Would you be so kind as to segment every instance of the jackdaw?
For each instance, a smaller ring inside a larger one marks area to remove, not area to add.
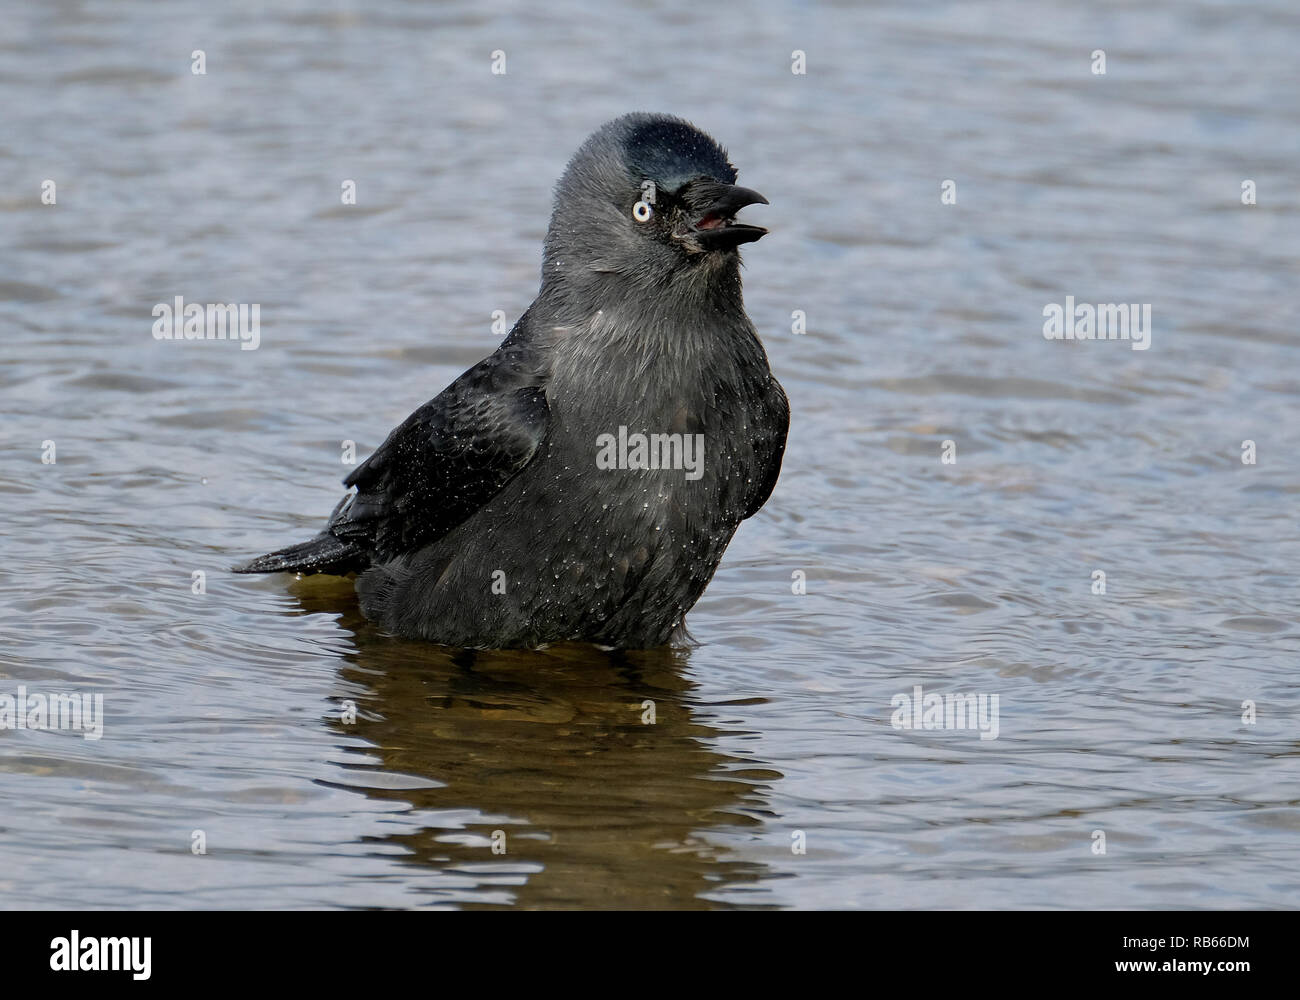
[[[570,161],[556,188],[538,295],[497,350],[412,414],[343,482],[350,488],[316,538],[253,560],[236,572],[354,573],[362,612],[389,633],[467,648],[533,647],[571,639],[617,648],[654,648],[684,635],[684,617],[704,591],[738,525],[765,504],[778,478],[789,424],[789,404],[743,305],[738,246],[760,239],[768,230],[734,221],[740,208],[768,200],[736,183],[737,172],[717,142],[679,117],[639,113],[618,118],[593,133]]]

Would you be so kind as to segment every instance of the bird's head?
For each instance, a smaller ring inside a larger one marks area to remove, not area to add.
[[[711,138],[684,120],[667,115],[637,113],[620,117],[597,130],[575,154],[557,185],[554,210],[546,240],[543,280],[585,281],[583,275],[617,275],[650,287],[681,279],[693,282],[736,273],[739,246],[766,236],[767,229],[735,221],[736,213],[746,206],[767,201],[760,193],[734,184],[738,174],[722,148]]]

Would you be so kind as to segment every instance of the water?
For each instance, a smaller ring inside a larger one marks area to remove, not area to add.
[[[1033,4],[770,5],[743,17],[699,5],[519,4],[490,15],[467,3],[367,2],[328,5],[53,3],[8,6],[0,49],[0,424],[3,434],[0,691],[102,693],[103,739],[66,732],[0,731],[0,899],[6,907],[672,906],[677,907],[1273,907],[1294,905],[1300,885],[1297,335],[1299,16],[1291,3]],[[582,647],[472,656],[376,635],[337,586],[227,574],[232,563],[312,533],[340,494],[342,440],[367,455],[405,415],[495,346],[491,312],[516,318],[534,294],[551,187],[571,152],[597,124],[634,108],[682,113],[716,135],[770,205],[749,211],[774,234],[745,252],[747,302],[794,407],[785,471],[770,503],[741,529],[691,623],[694,648],[613,656]],[[261,304],[261,348],[153,340],[151,308],[174,299]],[[1079,301],[1151,303],[1152,346],[1045,341],[1043,307]],[[999,696],[999,735],[892,727],[891,699],[914,689]],[[340,205],[342,180],[356,181],[358,205]],[[57,181],[57,205],[40,204],[42,180]],[[790,73],[792,50],[806,51],[807,75]],[[940,204],[942,180],[956,181],[957,204]],[[507,74],[490,74],[492,51],[506,51]],[[1106,50],[1106,75],[1090,72],[1092,50]],[[192,50],[205,51],[207,75],[190,73]]]

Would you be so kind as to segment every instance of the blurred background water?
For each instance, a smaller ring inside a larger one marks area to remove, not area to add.
[[[0,730],[0,905],[8,907],[1280,907],[1300,893],[1298,322],[1300,11],[1290,2],[766,4],[404,3],[51,2],[6,4],[0,23],[0,691],[102,692],[104,735]],[[717,137],[770,205],[750,211],[773,235],[745,251],[747,303],[795,412],[784,471],[770,504],[741,530],[690,623],[696,647],[615,656],[575,645],[536,653],[466,654],[377,635],[336,584],[228,575],[232,563],[313,532],[341,493],[343,439],[367,455],[404,416],[494,347],[493,310],[514,321],[534,295],[551,188],[569,156],[595,126],[630,109],[679,113]],[[261,304],[261,348],[153,340],[151,308],[175,298]],[[1078,300],[1152,304],[1152,347],[1044,340],[1043,307]],[[999,695],[999,736],[893,728],[891,698],[914,689]],[[357,205],[340,204],[343,180],[356,181]]]

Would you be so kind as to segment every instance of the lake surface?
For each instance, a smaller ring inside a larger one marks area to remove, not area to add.
[[[264,9],[264,4],[36,3],[7,8],[0,46],[0,545],[0,694],[102,694],[102,739],[68,731],[0,730],[0,907],[467,907],[1292,907],[1300,896],[1300,338],[1300,63],[1300,13],[1292,3],[766,5],[744,16],[695,4],[433,5],[368,1]],[[552,183],[590,130],[631,109],[687,116],[727,145],[745,183],[771,199],[745,214],[774,232],[744,252],[747,303],[795,414],[783,474],[769,505],[741,528],[690,623],[692,647],[617,655],[575,645],[531,653],[466,653],[384,637],[360,619],[346,583],[230,575],[230,565],[313,533],[341,494],[343,440],[365,457],[402,418],[494,347],[493,311],[513,322],[534,296]],[[260,304],[260,347],[153,339],[153,306],[184,300]],[[1045,339],[1045,306],[1073,302],[1150,304],[1150,343]],[[897,728],[896,705],[924,694],[997,696],[997,739],[968,728]]]

